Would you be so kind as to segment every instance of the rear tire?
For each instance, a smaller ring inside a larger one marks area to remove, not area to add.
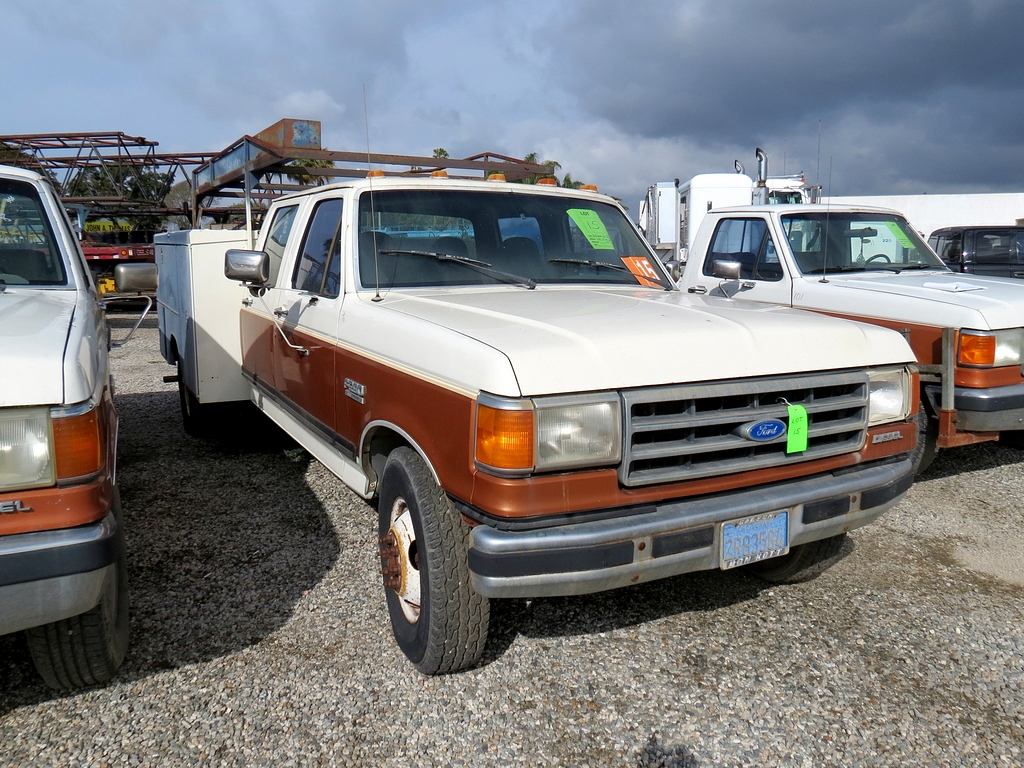
[[[208,437],[211,431],[211,422],[210,406],[202,404],[185,384],[182,365],[180,359],[177,364],[177,369],[179,400],[183,426],[186,433],[192,437],[201,438]]]
[[[831,560],[839,554],[847,538],[847,533],[842,534],[793,547],[786,555],[761,561],[747,566],[751,572],[763,580],[772,583],[790,583],[804,581],[814,577],[827,568]]]
[[[115,487],[112,507],[117,523],[115,538],[116,559],[114,569],[108,572],[99,603],[88,611],[73,617],[26,630],[25,634],[30,653],[37,670],[48,686],[60,691],[105,683],[114,677],[126,654],[129,637],[129,617],[126,554],[119,494]]]
[[[431,675],[457,672],[475,666],[483,654],[489,623],[489,600],[471,590],[468,561],[469,529],[455,510],[419,455],[408,447],[399,447],[389,455],[382,475],[378,508],[381,563],[388,607],[394,635],[400,648],[422,674]]]

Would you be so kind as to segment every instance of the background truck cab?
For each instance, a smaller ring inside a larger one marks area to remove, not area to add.
[[[1024,226],[988,226],[984,227],[949,227],[933,231],[927,242],[953,271],[972,274],[1019,278],[1024,277]]]
[[[919,444],[915,459],[918,472],[927,467],[937,449],[999,438],[1017,439],[1024,428],[1024,283],[1007,279],[953,274],[898,212],[883,209],[832,205],[744,206],[707,213],[679,283],[688,293],[791,306],[877,324],[901,332],[909,341],[918,359],[924,406],[919,413]]]

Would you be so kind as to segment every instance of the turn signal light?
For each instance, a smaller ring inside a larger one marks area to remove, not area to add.
[[[85,413],[77,416],[52,419],[57,479],[62,480],[95,474],[103,465],[102,447],[97,407]]]
[[[995,364],[996,346],[996,337],[989,335],[983,336],[979,335],[961,334],[958,359],[961,364],[977,366],[991,366]]]
[[[530,470],[534,464],[534,413],[530,410],[511,410],[497,409],[479,403],[477,413],[476,440],[476,460],[482,464],[498,469],[513,470]]]

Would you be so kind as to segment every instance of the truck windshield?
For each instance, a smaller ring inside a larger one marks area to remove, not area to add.
[[[819,274],[825,272],[885,271],[899,272],[910,269],[947,269],[941,261],[903,218],[895,215],[881,214],[820,211],[781,216],[782,224],[797,264],[803,274]]]
[[[361,195],[359,209],[359,276],[363,288],[379,288],[507,284],[531,287],[537,284],[592,283],[671,287],[668,280],[659,269],[630,223],[615,206],[582,198],[524,193],[428,189],[424,190],[384,190],[374,193],[372,203],[368,191]]]
[[[67,281],[63,263],[51,227],[36,189],[30,183],[0,178],[0,282],[7,286],[28,285],[64,285]]]

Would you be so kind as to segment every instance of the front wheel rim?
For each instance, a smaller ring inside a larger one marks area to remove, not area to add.
[[[390,516],[390,528],[386,537],[388,546],[381,551],[387,562],[385,568],[391,577],[386,586],[394,591],[406,620],[411,624],[415,624],[421,616],[421,583],[417,540],[412,518],[412,513],[404,498],[398,497],[393,503]]]

